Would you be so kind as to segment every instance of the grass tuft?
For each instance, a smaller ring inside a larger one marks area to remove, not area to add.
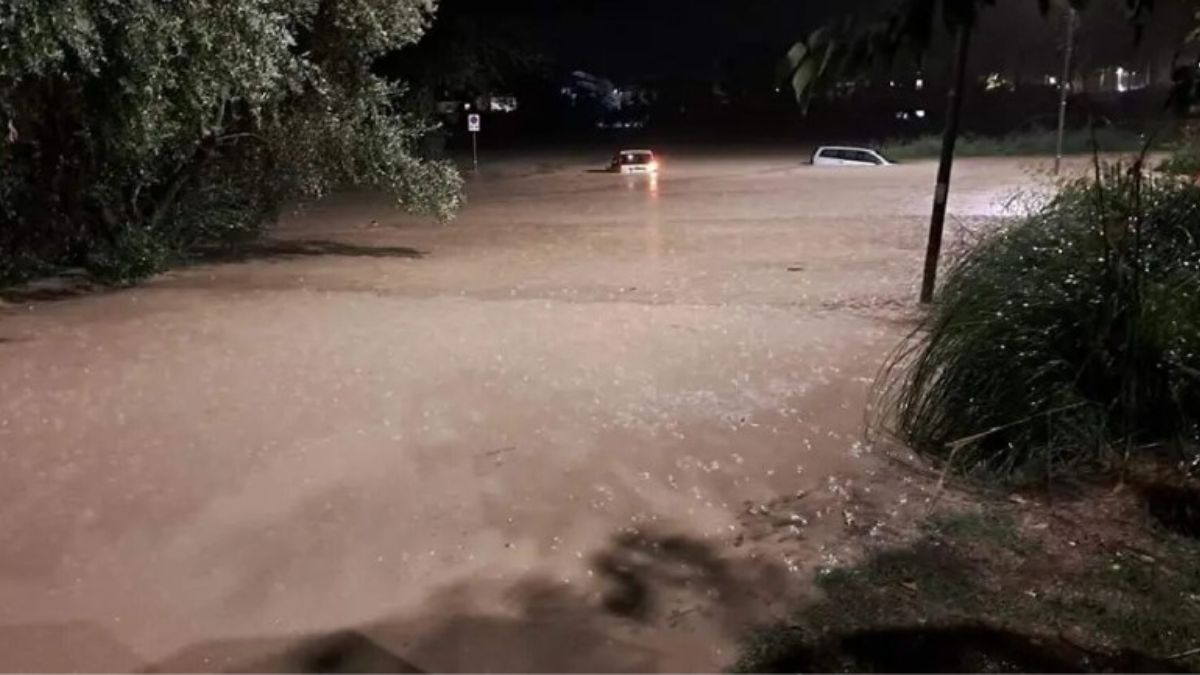
[[[1159,165],[1158,169],[1166,173],[1193,178],[1200,176],[1200,144],[1193,140],[1179,143],[1170,148],[1170,153],[1164,161]]]
[[[967,511],[963,512],[937,512],[923,524],[927,533],[934,536],[964,542],[982,542],[1005,549],[1020,550],[1030,545],[1028,541],[1022,539],[1015,521],[1006,514],[989,511]]]
[[[1192,651],[1200,645],[1200,570],[1194,563],[1200,547],[1197,541],[1164,533],[1140,540],[1138,552],[1124,544],[1133,533],[1086,509],[1083,521],[1065,509],[1054,516],[1094,535],[1068,544],[1055,527],[1022,532],[1015,524],[1021,513],[1009,504],[993,503],[974,513],[935,513],[923,526],[924,536],[906,545],[875,550],[858,564],[826,571],[818,580],[822,597],[798,606],[786,621],[759,627],[747,636],[734,672],[1193,672],[1200,667],[1200,656]],[[1052,514],[1038,510],[1023,513],[1041,520]]]
[[[1068,181],[1047,205],[1007,229],[992,234],[953,263],[937,299],[917,330],[893,358],[882,379],[883,408],[891,411],[897,434],[917,451],[963,474],[983,473],[1020,481],[1081,472],[1113,464],[1109,460],[1154,453],[1194,463],[1200,427],[1200,188],[1175,179],[1147,178],[1122,166],[1108,166],[1098,179]]]

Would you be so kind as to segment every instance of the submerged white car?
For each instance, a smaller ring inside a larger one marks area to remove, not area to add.
[[[649,150],[622,150],[615,155],[610,166],[610,170],[623,174],[656,174],[659,169],[659,164],[653,152]]]
[[[866,148],[842,146],[825,146],[817,149],[812,156],[812,165],[817,166],[887,166],[895,164],[876,151]]]

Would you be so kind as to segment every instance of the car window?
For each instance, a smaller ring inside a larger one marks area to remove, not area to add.
[[[653,155],[650,153],[622,153],[621,158],[621,163],[629,165],[636,164],[647,164],[653,161]]]
[[[877,163],[874,157],[868,152],[859,150],[848,151],[850,161],[851,160],[857,162],[869,164],[875,164]]]

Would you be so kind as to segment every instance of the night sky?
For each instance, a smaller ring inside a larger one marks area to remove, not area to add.
[[[793,41],[832,19],[854,14],[870,18],[892,4],[892,0],[503,0],[441,0],[441,15],[472,15],[486,28],[514,30],[530,47],[544,53],[558,69],[585,69],[600,75],[617,78],[706,76],[720,61],[752,55],[781,56]],[[1000,9],[990,11],[979,31],[976,55],[982,61],[1010,58],[1022,50],[1050,67],[1057,59],[1058,26],[1038,16],[1035,0],[999,0]],[[1081,34],[1097,51],[1112,51],[1115,58],[1133,51],[1132,34],[1122,17],[1122,0],[1097,0],[1083,20],[1094,28]],[[1148,38],[1139,50],[1153,49],[1157,46],[1174,49],[1192,11],[1184,0],[1162,0],[1153,22],[1158,28],[1147,31]]]
[[[869,0],[832,2],[785,0],[579,0],[558,4],[561,17],[554,24],[557,50],[562,57],[578,59],[593,68],[619,75],[649,71],[667,74],[682,74],[711,68],[713,60],[741,50],[784,46],[838,12],[849,12],[851,4],[866,4]]]
[[[442,0],[440,11],[444,14],[460,12],[485,14],[521,27],[530,42],[544,49],[560,67],[589,69],[609,76],[697,74],[711,70],[714,60],[745,50],[776,50],[832,17],[849,13],[857,6],[878,5],[882,0],[504,0]]]

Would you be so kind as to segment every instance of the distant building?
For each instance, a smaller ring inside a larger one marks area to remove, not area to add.
[[[486,112],[503,114],[516,112],[520,106],[517,97],[510,95],[498,95],[490,94],[477,97],[473,100],[460,100],[450,99],[438,101],[436,107],[438,114],[445,116],[456,116],[466,112]]]
[[[1084,90],[1099,93],[1124,93],[1146,88],[1152,84],[1150,73],[1146,69],[1140,70],[1131,69],[1121,66],[1113,66],[1095,70],[1086,76],[1083,86]]]
[[[572,105],[582,105],[587,106],[598,105],[607,109],[613,109],[617,107],[617,100],[616,87],[610,80],[577,70],[570,73],[560,90],[563,97],[569,100]]]
[[[519,106],[517,97],[510,95],[488,95],[481,104],[481,108],[491,112],[502,113],[512,113],[517,111]]]

